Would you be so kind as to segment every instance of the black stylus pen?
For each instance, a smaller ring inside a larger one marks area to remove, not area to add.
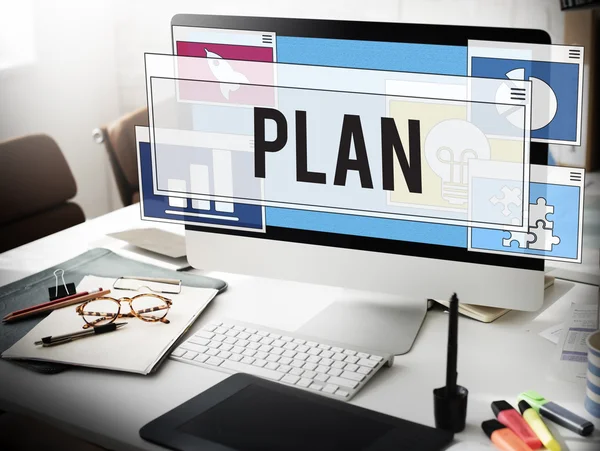
[[[449,326],[447,352],[447,362],[446,385],[446,389],[449,396],[456,394],[457,372],[457,351],[458,329],[458,299],[456,293],[454,293],[451,298],[449,308]]]
[[[39,341],[37,341],[33,344],[45,347],[58,345],[70,342],[82,338],[115,331],[127,324],[128,323],[111,323],[103,325],[90,328],[90,329],[73,333],[61,335],[44,337]]]

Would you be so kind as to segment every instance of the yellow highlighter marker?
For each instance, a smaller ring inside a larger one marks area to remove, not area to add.
[[[518,404],[519,409],[524,419],[535,433],[546,448],[551,451],[560,451],[561,449],[560,445],[552,435],[540,416],[527,402],[522,400]]]

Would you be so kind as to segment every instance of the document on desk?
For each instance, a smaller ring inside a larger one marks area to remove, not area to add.
[[[587,362],[587,349],[586,340],[589,335],[598,329],[598,303],[593,304],[573,304],[566,319],[557,348],[557,352],[555,360],[557,366],[556,376],[563,380],[584,384],[586,380]]]
[[[83,330],[84,320],[75,310],[76,305],[54,311],[21,339],[2,354],[2,358],[45,361],[144,374],[149,374],[193,323],[218,292],[217,289],[182,286],[180,294],[163,294],[173,302],[166,317],[171,323],[147,322],[137,318],[121,318],[118,322],[127,322],[127,326],[114,333],[101,334],[85,340],[78,340],[58,346],[49,347],[35,346],[34,342],[48,336],[65,334]],[[112,287],[116,279],[86,276],[77,287],[78,291],[86,291],[103,287]],[[130,297],[140,293],[135,291],[113,289],[109,296],[115,298]],[[122,303],[122,310],[127,309],[126,303]]]

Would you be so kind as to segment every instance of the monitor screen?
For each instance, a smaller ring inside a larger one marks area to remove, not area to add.
[[[371,24],[344,22],[249,18],[232,18],[184,15],[174,17],[172,24],[173,50],[176,55],[202,57],[217,55],[226,59],[342,67],[465,76],[467,75],[467,42],[469,38],[494,40],[507,39],[499,29],[460,27],[443,27],[390,24]],[[187,228],[215,233],[225,233],[262,238],[384,252],[530,269],[543,269],[543,261],[510,256],[494,255],[468,251],[468,227],[461,226],[274,207],[238,204],[229,205],[213,201],[202,204],[207,221]],[[510,38],[516,41],[531,42],[550,42],[545,33],[531,30],[510,30]],[[547,148],[542,144],[532,144],[532,163],[546,164]],[[250,227],[231,227],[231,221],[215,219],[238,215],[236,222]],[[232,107],[228,113],[235,118],[236,109]],[[210,124],[212,132],[221,125]],[[253,234],[252,225],[262,231]]]

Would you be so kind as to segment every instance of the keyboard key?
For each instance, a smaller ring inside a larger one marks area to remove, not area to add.
[[[354,364],[347,364],[344,368],[345,370],[350,371],[356,372],[359,371],[360,373],[359,369],[365,369],[369,371],[366,373],[361,373],[364,374],[368,374],[371,370],[365,367],[359,367],[358,365]]]
[[[333,360],[338,361],[343,361],[345,360],[347,356],[345,354],[341,353],[335,353],[332,358]]]
[[[186,359],[191,360],[195,358],[198,354],[197,352],[191,351],[186,351],[186,352],[182,357]]]
[[[313,370],[318,366],[314,363],[304,363],[303,367],[305,370],[309,370],[311,371]]]
[[[321,359],[322,358],[312,355],[308,357],[306,361],[310,363],[319,363]]]
[[[331,348],[331,346],[323,344],[319,344],[318,347],[319,349],[326,350],[330,350]]]
[[[365,376],[361,374],[348,371],[344,371],[341,376],[341,377],[359,382],[361,382],[365,377]]]
[[[223,343],[232,344],[232,345],[236,343],[238,340],[235,338],[231,337],[227,337],[223,342]]]
[[[231,352],[225,351],[220,351],[217,357],[224,359],[228,359],[232,354]]]
[[[338,347],[332,347],[331,350],[336,353],[343,353],[344,350],[342,348]]]
[[[265,368],[272,370],[276,370],[279,366],[278,364],[270,361],[265,365]]]
[[[237,326],[237,325],[233,327],[233,329],[239,332],[242,332],[246,329],[245,328],[241,326]]]
[[[240,362],[236,362],[229,360],[227,360],[219,367],[224,368],[231,370],[235,372],[242,372],[255,375],[261,377],[272,380],[278,381],[282,378],[283,374],[272,370],[255,366],[245,365]]]
[[[221,365],[224,361],[225,360],[212,356],[214,357],[209,357],[204,363],[216,366],[217,366]]]
[[[219,350],[224,351],[231,351],[233,347],[233,346],[229,344],[223,343],[219,348]]]
[[[325,358],[331,358],[334,354],[334,352],[330,351],[323,351],[322,353],[321,351],[320,357]]]
[[[341,375],[343,371],[340,369],[335,368],[331,368],[328,372],[327,374],[331,376],[339,376]]]
[[[286,351],[282,348],[276,347],[271,350],[271,354],[277,355],[281,355]]]
[[[219,327],[214,330],[215,334],[225,334],[227,331],[227,329],[223,327]]]
[[[289,374],[297,376],[299,376],[303,374],[304,370],[300,369],[302,368],[294,367],[296,368],[292,368],[288,373]]]
[[[273,354],[269,354],[266,358],[267,361],[272,362],[278,362],[280,358],[279,356]]]
[[[216,349],[212,348],[210,348],[204,353],[211,356],[215,356],[219,354],[220,351]]]
[[[238,361],[242,360],[243,356],[239,354],[232,354],[229,358],[229,360],[236,362],[240,362]]]
[[[271,338],[267,337],[263,337],[260,341],[261,344],[266,345],[270,345],[272,344],[274,340]]]
[[[280,365],[277,369],[277,371],[279,371],[283,373],[287,373],[288,372],[293,368],[287,365]]]
[[[269,337],[274,339],[276,340],[281,338],[281,335],[273,333],[271,333],[270,332]]]
[[[238,331],[234,330],[227,330],[225,333],[226,336],[231,337],[236,337],[239,333]]]
[[[254,357],[258,359],[265,359],[269,354],[266,352],[261,351],[257,351]]]
[[[332,363],[331,367],[335,368],[342,369],[346,366],[346,362],[336,361]]]
[[[183,356],[183,355],[187,351],[181,348],[177,348],[170,354],[175,357],[179,357]]]
[[[339,388],[338,386],[331,384],[327,384],[322,390],[322,391],[327,393],[334,394]]]
[[[252,364],[252,365],[260,367],[264,367],[268,362],[266,360],[260,359],[256,359]]]
[[[259,349],[261,345],[257,342],[250,342],[247,346],[248,349],[258,350]]]
[[[204,363],[209,357],[209,356],[204,354],[201,354],[197,356],[192,360],[202,363]]]
[[[306,353],[310,348],[307,346],[303,344],[301,345],[299,345],[296,349],[296,351],[302,353]]]
[[[318,346],[318,343],[317,343],[313,341],[308,341],[307,340],[306,345],[312,348],[314,348]]]
[[[310,379],[302,377],[296,384],[297,386],[306,388],[310,386],[311,385],[313,381]]]
[[[241,363],[248,364],[246,365],[250,365],[254,362],[255,358],[246,356],[242,358]]]
[[[329,378],[328,382],[331,384],[337,385],[341,387],[344,387],[352,389],[356,388],[359,385],[358,382],[346,379],[339,377],[335,377],[333,376]]]
[[[190,338],[189,338],[186,343],[191,343],[204,346],[208,344],[210,340],[209,339],[196,337],[195,336]]]
[[[370,360],[374,360],[379,363],[379,362],[383,361],[383,357],[375,355],[371,355],[369,358]]]
[[[249,341],[242,339],[238,339],[238,341],[236,343],[237,346],[246,347],[249,343]]]
[[[243,340],[247,340],[250,336],[250,334],[246,332],[240,332],[237,337],[239,339]]]
[[[282,355],[285,357],[289,357],[287,358],[294,357],[296,354],[296,352],[292,350],[286,350]]]
[[[357,361],[358,365],[365,366],[371,368],[373,368],[377,366],[378,362],[376,362],[376,361],[364,358],[362,358],[358,362]]]
[[[318,373],[317,373],[313,371],[304,371],[303,375],[301,375],[305,378],[314,379]]]
[[[215,349],[220,347],[221,346],[221,342],[216,341],[212,340],[214,341],[210,341],[207,346],[211,348],[215,348]]]
[[[215,335],[214,333],[207,331],[201,331],[195,334],[196,338],[197,337],[208,339],[212,339]]]
[[[284,349],[291,350],[295,350],[298,345],[292,342],[287,342],[283,347]]]
[[[247,349],[241,354],[245,356],[252,357],[256,354],[256,351],[251,349]]]
[[[258,332],[256,331],[258,330],[250,328],[246,328],[245,331],[246,332],[250,334],[254,334]]]
[[[360,358],[368,359],[370,355],[362,352],[358,352],[357,355]]]
[[[290,384],[294,384],[300,380],[301,379],[297,376],[287,374],[280,380],[283,382],[285,382]]]
[[[257,331],[256,334],[263,337],[267,337],[269,334],[268,332],[264,331]]]
[[[304,364],[304,362],[299,360],[293,360],[290,364],[290,366],[297,368],[301,368]]]
[[[326,366],[322,365],[320,365],[314,370],[318,373],[322,373],[324,374],[328,372],[330,368]]]
[[[265,345],[261,345],[258,350],[263,352],[267,352],[268,353],[273,349],[272,346]]]
[[[338,389],[335,394],[337,396],[344,397],[344,398],[349,396],[349,392],[347,390],[339,389]]]
[[[323,350],[321,350],[317,348],[312,348],[308,350],[307,353],[314,356],[318,356],[321,352]]]
[[[322,359],[321,359],[319,363],[322,365],[329,366],[331,366],[334,362],[333,360],[326,358]]]
[[[256,342],[260,341],[262,337],[256,334],[252,334],[248,339],[248,341],[252,342]]]
[[[329,376],[325,374],[317,374],[314,378],[314,380],[322,382],[326,382],[329,378],[331,376]]]
[[[346,354],[352,356],[356,356],[357,352],[355,351],[346,349],[345,351],[344,349],[344,354]]]
[[[300,352],[296,354],[294,358],[300,360],[305,361],[309,356],[309,355],[305,353]]]
[[[282,340],[285,342],[292,342],[293,340],[293,338],[288,336],[282,336],[281,339]]]
[[[302,339],[297,338],[293,340],[293,342],[299,345],[303,345],[307,342],[306,341]]]
[[[213,338],[213,340],[221,342],[225,340],[227,337],[224,335],[220,334],[216,334]]]
[[[279,339],[275,339],[271,344],[272,346],[277,347],[281,347],[285,345],[285,342],[283,340]]]
[[[347,356],[345,360],[347,363],[354,364],[360,360],[358,357],[354,356]]]
[[[235,345],[237,346],[233,346],[233,349],[232,347],[231,352],[238,354],[242,354],[245,349],[245,348]]]
[[[320,391],[323,387],[323,385],[322,384],[314,383],[310,385],[309,388],[314,390],[316,391]]]
[[[279,361],[280,364],[285,365],[289,365],[292,361],[292,359],[288,357],[281,357]]]
[[[219,326],[214,324],[210,324],[206,326],[202,329],[209,332],[213,332]]]

